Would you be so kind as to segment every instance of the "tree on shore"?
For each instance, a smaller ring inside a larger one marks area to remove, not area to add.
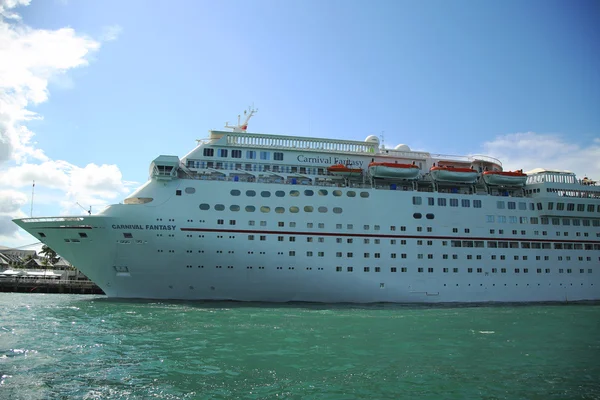
[[[46,245],[44,245],[39,253],[43,255],[45,264],[55,264],[59,259],[59,258],[56,252],[52,249]]]

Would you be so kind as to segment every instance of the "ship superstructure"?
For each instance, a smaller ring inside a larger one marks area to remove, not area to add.
[[[446,302],[599,300],[600,294],[600,187],[587,178],[580,180],[571,172],[538,169],[533,171],[503,171],[501,161],[484,155],[450,156],[410,150],[405,144],[386,150],[375,135],[359,141],[247,133],[248,122],[255,112],[251,110],[229,131],[213,131],[183,158],[160,155],[150,165],[150,180],[126,199],[93,216],[18,219],[16,223],[70,261],[112,297],[260,301],[373,302]]]

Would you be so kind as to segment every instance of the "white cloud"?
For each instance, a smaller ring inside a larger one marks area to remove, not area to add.
[[[104,42],[113,41],[117,39],[121,34],[123,30],[121,26],[117,25],[109,25],[111,26],[107,26],[103,27],[102,33],[100,39]]]
[[[24,125],[27,121],[42,118],[30,110],[29,106],[47,101],[49,97],[48,84],[64,88],[72,87],[74,83],[68,74],[68,70],[88,65],[90,56],[100,48],[100,41],[77,33],[71,27],[54,30],[34,29],[23,24],[19,15],[13,10],[17,7],[29,5],[30,0],[0,0],[0,60],[7,60],[11,62],[0,62],[0,166],[0,239],[14,246],[19,242],[31,242],[32,238],[21,233],[11,219],[26,216],[22,209],[30,201],[32,180],[36,182],[35,206],[41,208],[82,213],[76,203],[99,206],[111,202],[129,190],[130,183],[124,182],[117,166],[89,164],[82,168],[66,161],[49,159],[33,140],[34,133]],[[119,26],[105,27],[101,41],[115,40],[121,31]]]
[[[596,138],[585,144],[578,144],[564,135],[554,134],[543,134],[532,132],[501,135],[490,141],[483,144],[484,154],[499,158],[502,162],[505,170],[522,169],[526,171],[536,168],[567,170],[574,172],[581,178],[585,176],[595,179],[600,179],[600,138]]]

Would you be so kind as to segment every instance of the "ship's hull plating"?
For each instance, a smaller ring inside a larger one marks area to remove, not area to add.
[[[600,299],[599,250],[550,250],[524,248],[452,247],[452,242],[481,243],[505,241],[509,243],[554,243],[562,239],[534,237],[535,227],[524,225],[503,228],[518,228],[518,235],[491,233],[485,217],[495,212],[496,196],[481,196],[483,207],[467,209],[414,205],[413,196],[470,198],[474,196],[373,189],[342,189],[342,196],[333,196],[334,187],[326,187],[327,195],[317,196],[318,187],[311,186],[189,180],[163,183],[149,182],[144,195],[155,199],[149,204],[111,206],[100,215],[67,220],[41,219],[22,219],[15,222],[58,252],[102,288],[109,297],[202,300],[349,302],[472,302],[567,301]],[[588,232],[586,243],[598,243],[597,227],[561,227],[560,231],[572,230],[569,240],[578,241],[575,231]],[[510,210],[516,217],[535,216],[528,203],[526,210]],[[285,191],[285,197],[261,197],[261,191],[273,192]],[[416,219],[416,214],[434,214],[434,219]],[[288,196],[292,189],[302,192],[298,197]],[[252,197],[245,195],[248,189],[260,194]],[[210,210],[200,210],[200,204],[209,204]],[[273,212],[278,207],[284,207],[284,213]],[[245,211],[247,206],[255,207],[255,212]],[[333,212],[334,207],[342,208],[341,214]],[[186,188],[194,188],[194,194],[187,194]],[[291,212],[291,207],[298,207],[301,212]],[[351,197],[349,191],[362,192]],[[242,193],[234,197],[232,190]]]

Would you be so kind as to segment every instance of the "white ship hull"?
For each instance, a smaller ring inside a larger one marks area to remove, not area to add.
[[[77,217],[70,220],[42,219],[22,219],[15,222],[51,247],[98,284],[109,297],[133,298],[204,300],[344,302],[487,302],[600,300],[600,247],[599,228],[588,226],[560,226],[560,232],[568,231],[568,237],[556,237],[552,225],[543,227],[551,231],[547,237],[533,234],[542,227],[504,224],[505,234],[491,234],[487,216],[494,212],[498,196],[479,196],[484,205],[480,208],[427,207],[413,204],[413,196],[443,198],[472,199],[474,196],[372,189],[343,189],[340,197],[332,197],[333,187],[327,187],[328,195],[289,197],[290,189],[319,190],[314,186],[192,180],[151,181],[141,191],[154,199],[151,203],[113,205],[98,216]],[[595,247],[591,250],[547,250],[528,248],[487,248],[487,241],[514,243],[588,243]],[[527,210],[510,210],[516,218],[538,216],[529,206],[536,200],[521,198]],[[246,190],[275,192],[284,191],[285,197],[244,196]],[[485,247],[452,247],[453,241],[482,242]],[[315,207],[313,212],[289,213],[290,206]],[[280,205],[286,212],[277,215],[273,210]],[[199,204],[210,204],[210,210],[199,210]],[[256,206],[256,212],[244,212],[246,206]],[[217,204],[224,204],[225,211],[214,211]],[[270,207],[270,213],[260,213],[260,207]],[[241,196],[231,196],[231,190],[240,190]],[[339,214],[331,212],[334,206],[344,210]],[[427,212],[435,215],[433,221],[424,217]],[[347,192],[352,190],[361,195],[348,197]],[[194,188],[195,194],[187,194],[185,188]],[[318,213],[318,207],[327,207],[327,212]],[[230,206],[238,206],[241,211],[230,211]],[[182,190],[182,195],[176,197],[175,190]]]

